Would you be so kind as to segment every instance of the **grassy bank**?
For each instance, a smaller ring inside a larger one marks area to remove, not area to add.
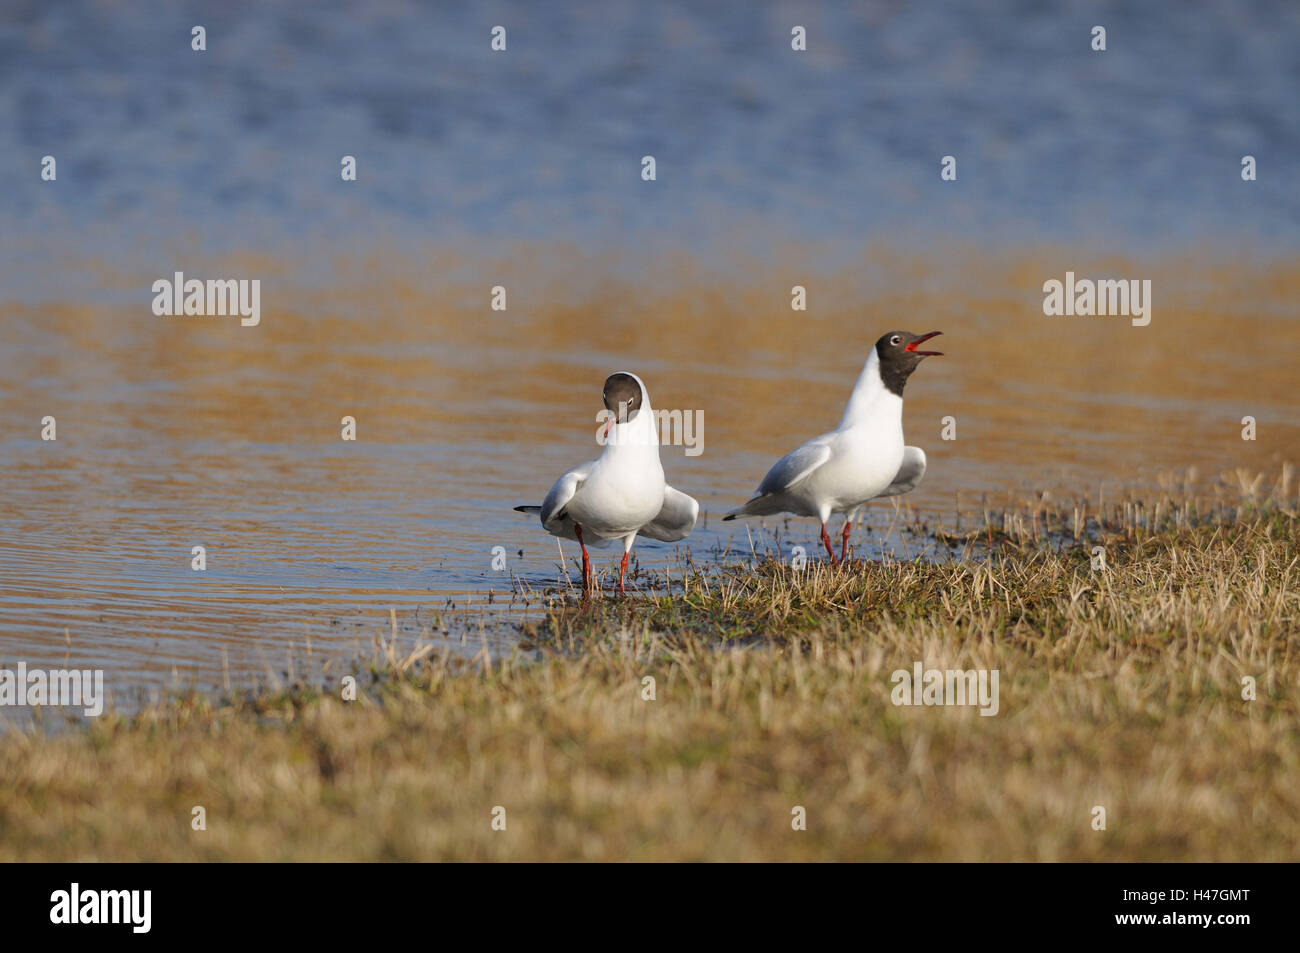
[[[11,733],[0,740],[0,859],[423,859],[1300,860],[1300,602],[1295,487],[1284,477],[1096,504],[1046,502],[981,517],[976,529],[952,542],[952,562],[789,566],[768,560],[690,576],[682,594],[651,600],[604,598],[555,610],[526,628],[522,650],[508,659],[467,661],[432,645],[405,657],[389,651],[358,667],[359,697],[344,702],[336,684],[253,693],[221,702],[192,696],[53,736]],[[900,707],[891,703],[891,672],[926,668],[999,670],[1000,711],[985,718],[973,707]],[[206,831],[191,829],[193,807],[206,809]],[[807,830],[792,830],[794,807],[806,809]],[[491,828],[497,806],[505,809],[505,831]],[[1106,809],[1105,830],[1093,829],[1096,806]],[[1242,699],[1246,676],[1255,679],[1255,699]],[[1104,547],[1105,568],[1093,568],[1097,546]]]

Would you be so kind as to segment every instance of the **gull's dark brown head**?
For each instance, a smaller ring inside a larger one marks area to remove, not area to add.
[[[941,356],[943,352],[919,350],[918,346],[942,333],[938,331],[917,335],[904,331],[891,331],[883,335],[876,343],[881,378],[887,389],[902,398],[905,383],[910,375],[924,358],[930,356]]]
[[[607,377],[603,390],[603,399],[605,408],[615,414],[615,422],[622,423],[634,420],[642,405],[642,390],[640,384],[632,375],[620,372]]]

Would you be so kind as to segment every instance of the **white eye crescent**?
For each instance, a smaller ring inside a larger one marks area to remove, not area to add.
[[[889,342],[891,346],[897,346],[901,341],[901,337],[896,334],[891,337]]]

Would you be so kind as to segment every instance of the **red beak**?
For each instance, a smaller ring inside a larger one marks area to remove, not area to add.
[[[905,351],[917,354],[919,356],[942,356],[942,352],[932,351],[918,351],[917,346],[941,334],[941,331],[934,331],[918,337],[905,346]]]

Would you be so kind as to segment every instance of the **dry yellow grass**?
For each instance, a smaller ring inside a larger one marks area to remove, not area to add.
[[[1294,491],[1286,474],[1271,486],[1247,480],[1214,498],[1178,493],[1144,504],[1118,500],[1080,515],[1073,503],[999,514],[973,535],[983,543],[950,564],[890,563],[836,569],[816,564],[801,572],[769,562],[692,575],[685,594],[653,600],[606,599],[556,610],[527,634],[529,648],[484,667],[426,648],[419,659],[380,655],[363,670],[358,701],[342,701],[335,686],[254,693],[229,703],[189,697],[53,736],[10,734],[0,740],[0,860],[578,859],[599,860],[1300,860],[1300,593],[1293,583],[1299,549]],[[1000,670],[1000,713],[982,718],[974,708],[895,707],[889,675],[917,661],[929,667]],[[207,831],[190,829],[195,805],[206,808]],[[807,831],[792,830],[793,807],[807,809]],[[1090,565],[1093,545],[1106,546],[1106,570]],[[1106,830],[1092,829],[1095,806],[1106,808]],[[642,700],[644,677],[656,679],[656,699]],[[506,831],[491,829],[496,806],[505,808]],[[1257,680],[1256,699],[1242,699],[1245,676]]]

